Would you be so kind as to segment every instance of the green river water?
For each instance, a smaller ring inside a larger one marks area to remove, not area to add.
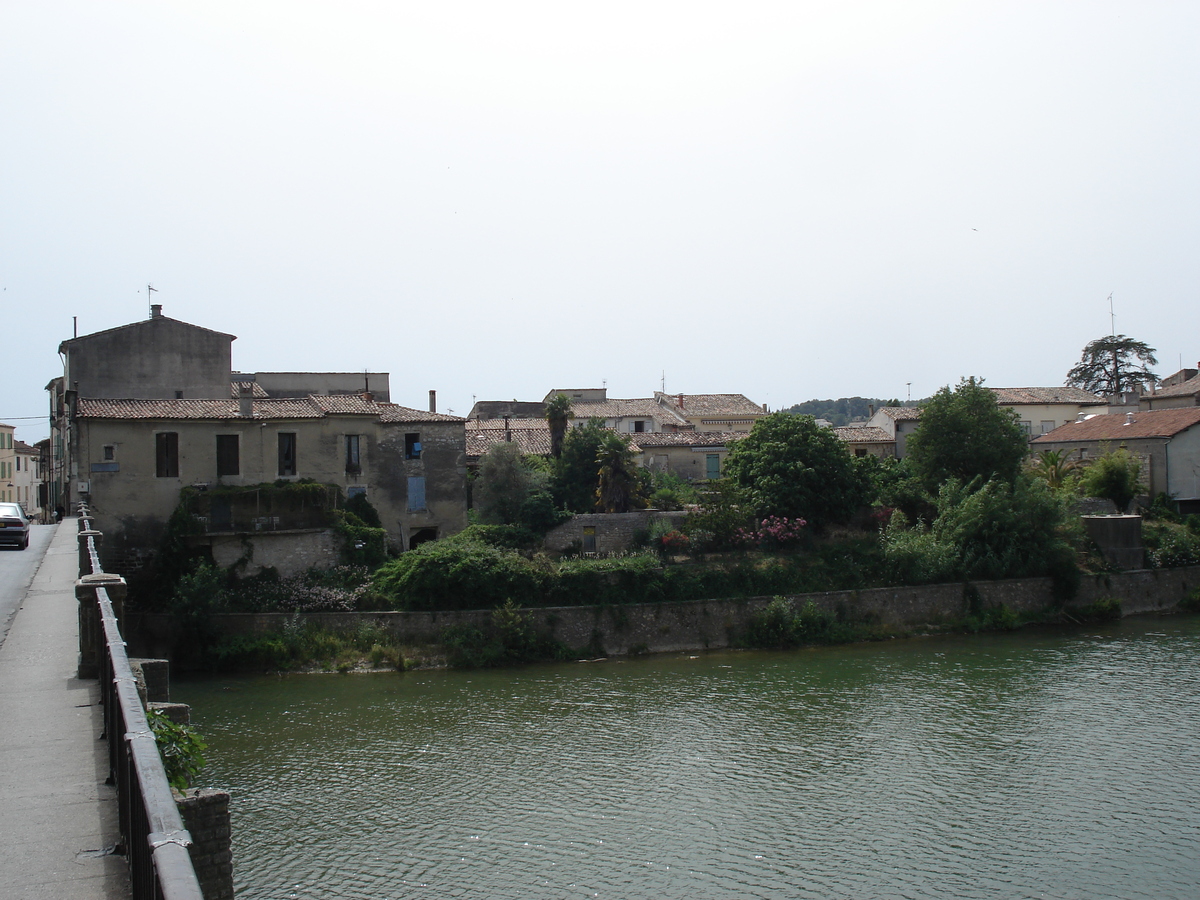
[[[237,891],[241,900],[333,898],[815,898],[1146,898],[1182,900],[1200,897],[1200,616],[1137,619],[1088,629],[919,639],[781,653],[727,652],[483,671],[433,671],[402,674],[265,676],[178,681],[172,698],[193,704],[193,719],[210,744],[202,783],[231,791]]]

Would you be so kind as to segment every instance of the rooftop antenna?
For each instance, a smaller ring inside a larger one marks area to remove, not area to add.
[[[665,368],[662,373],[661,391],[665,394]]]
[[[73,337],[78,338],[78,326],[77,328],[78,317],[73,315]]]
[[[907,402],[911,403],[911,382],[906,382],[908,392],[907,395]]]
[[[1116,336],[1115,325],[1115,315],[1113,307],[1113,294],[1111,291],[1108,296],[1108,300],[1110,307],[1110,335]]]

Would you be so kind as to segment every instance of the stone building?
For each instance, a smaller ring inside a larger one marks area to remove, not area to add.
[[[364,375],[344,373],[233,373],[230,365],[232,336],[167,318],[154,306],[149,320],[63,342],[64,376],[50,383],[55,454],[59,455],[57,495],[69,503],[87,500],[105,537],[104,556],[131,559],[155,548],[183,487],[240,486],[308,480],[332,486],[344,495],[364,494],[377,510],[393,544],[406,548],[462,529],[466,523],[464,419],[380,401],[372,392],[351,390],[363,383]],[[386,373],[366,376],[383,391],[389,390]],[[288,523],[254,522],[254,528],[281,528]],[[209,530],[246,526],[212,521]],[[278,397],[253,378],[266,374],[265,383]]]

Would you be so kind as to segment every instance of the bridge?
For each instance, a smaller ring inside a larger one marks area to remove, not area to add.
[[[186,848],[191,837],[183,828],[144,717],[112,613],[104,589],[91,592],[102,676],[98,679],[80,679],[80,601],[75,597],[83,560],[99,568],[80,527],[87,522],[68,517],[60,525],[36,526],[28,552],[7,551],[0,561],[0,798],[0,897],[28,900],[120,900],[163,897],[167,900],[203,900]]]

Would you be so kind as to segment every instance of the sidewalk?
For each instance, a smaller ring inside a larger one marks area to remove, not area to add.
[[[98,739],[103,729],[97,682],[75,679],[78,651],[75,582],[77,575],[77,520],[68,517],[58,526],[8,636],[0,648],[0,897],[4,900],[128,900],[130,893],[125,857],[103,854],[118,841],[116,790],[104,784],[107,773],[107,745]]]

